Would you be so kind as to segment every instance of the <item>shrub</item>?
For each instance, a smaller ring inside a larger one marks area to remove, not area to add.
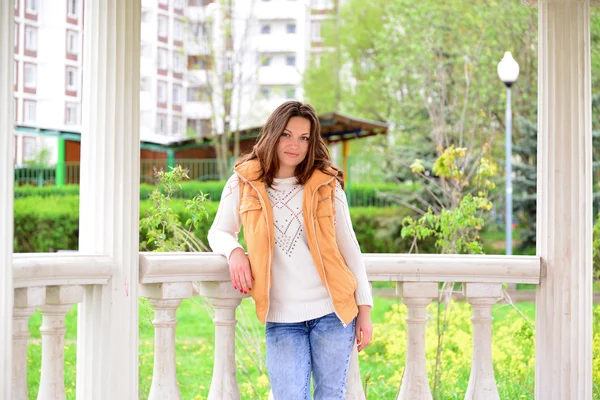
[[[371,207],[396,206],[393,200],[385,198],[381,193],[388,193],[393,192],[397,189],[397,184],[392,184],[380,183],[376,184],[368,183],[352,184],[346,189],[348,201],[351,207]],[[225,181],[187,181],[181,183],[181,189],[172,195],[173,198],[184,199],[191,199],[200,193],[207,194],[207,200],[216,202],[220,201],[222,191],[225,185]],[[14,194],[15,198],[20,198],[34,196],[38,197],[59,196],[70,196],[79,194],[79,185],[49,186],[44,186],[40,187],[32,185],[16,186]],[[147,200],[156,186],[143,183],[140,186],[140,200]]]
[[[76,250],[78,246],[78,230],[79,196],[53,196],[44,198],[34,197],[20,198],[15,200],[15,252],[51,252],[59,250]],[[386,227],[392,217],[403,219],[408,213],[406,209],[397,207],[391,208],[351,208],[350,212],[355,232],[363,253],[400,253],[407,252],[411,241],[401,239],[398,232],[388,231]],[[209,217],[198,225],[196,235],[203,243],[207,243],[208,230],[212,224],[218,208],[218,203],[208,201],[203,203]],[[186,221],[191,217],[191,213],[185,208],[184,201],[180,199],[171,201],[170,206],[179,217],[180,221]],[[140,201],[140,217],[145,217],[151,206],[150,200]],[[140,243],[146,238],[147,232],[142,229],[140,233]]]
[[[78,214],[79,196],[52,196],[43,199],[36,197],[31,197],[15,200],[14,215],[14,253],[33,252],[54,252],[58,250],[76,250],[78,246],[78,235],[79,221]]]

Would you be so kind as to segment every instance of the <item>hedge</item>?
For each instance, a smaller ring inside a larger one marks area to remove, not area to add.
[[[30,197],[16,199],[14,208],[15,228],[14,249],[15,253],[30,252],[53,252],[59,250],[78,250],[78,230],[79,196],[53,196],[44,198]],[[351,208],[350,210],[355,232],[363,253],[402,253],[408,251],[410,243],[403,240],[399,241],[397,235],[392,234],[387,236],[381,234],[392,219],[396,220],[406,215],[406,210],[399,208]],[[210,219],[203,224],[196,235],[206,243],[206,236],[216,214],[218,203],[206,201],[205,205]],[[171,204],[180,216],[181,221],[187,220],[189,215],[183,204],[183,200],[173,200]],[[150,205],[149,200],[140,201],[140,215],[144,216]],[[141,233],[140,240],[144,239]]]
[[[362,183],[360,184],[353,184],[348,187],[346,191],[349,203],[352,207],[387,206],[394,206],[395,204],[379,195],[382,192],[393,192],[398,190],[398,185],[391,183]],[[182,183],[182,189],[175,193],[175,198],[190,199],[201,192],[208,195],[208,198],[212,201],[220,201],[220,200],[225,181],[192,181]],[[70,196],[79,194],[79,185],[51,186],[45,186],[39,187],[31,185],[25,185],[23,186],[15,187],[15,198],[31,197]],[[147,184],[140,184],[140,200],[144,200],[148,199],[150,192],[154,190],[154,186]]]

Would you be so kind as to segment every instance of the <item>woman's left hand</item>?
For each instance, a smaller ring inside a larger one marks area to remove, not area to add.
[[[358,315],[356,319],[356,327],[355,325],[357,343],[359,352],[370,344],[372,337],[373,329],[370,315],[370,311],[371,307],[364,305],[360,305]]]

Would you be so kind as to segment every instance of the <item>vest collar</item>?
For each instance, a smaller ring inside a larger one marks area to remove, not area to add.
[[[237,166],[234,170],[239,176],[248,181],[255,181],[259,180],[262,170],[259,160],[255,159],[246,161],[242,164]],[[320,170],[315,170],[305,186],[310,189],[317,187],[330,181],[335,177],[335,170],[332,168],[328,168],[326,173]]]

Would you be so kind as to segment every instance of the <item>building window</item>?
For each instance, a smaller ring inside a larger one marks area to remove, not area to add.
[[[296,24],[287,24],[286,29],[288,34],[295,34],[296,32]]]
[[[13,85],[16,87],[18,83],[18,61],[16,61],[14,62],[13,77]]]
[[[191,137],[202,137],[211,134],[212,128],[212,124],[211,119],[187,119],[187,135]]]
[[[270,34],[271,30],[271,26],[268,24],[263,24],[261,27],[261,34]]]
[[[14,25],[14,47],[17,48],[18,48],[19,38],[19,25],[20,24],[16,23]],[[16,54],[19,51],[15,51]]]
[[[152,57],[152,49],[150,44],[148,43],[142,42],[140,46],[140,50],[141,54],[142,57],[151,59]]]
[[[66,88],[68,91],[72,91],[76,92],[77,90],[77,69],[72,67],[67,67],[66,70]]]
[[[28,88],[36,88],[37,84],[37,69],[36,65],[28,63],[24,63],[24,86]]]
[[[272,58],[273,57],[267,56],[261,56],[261,66],[269,66],[271,64]]]
[[[183,72],[184,70],[184,64],[183,55],[177,51],[176,50],[173,54],[173,70],[176,72]]]
[[[181,95],[182,91],[182,87],[179,85],[173,85],[172,90],[172,95],[173,97],[172,104],[176,106],[180,106],[182,103]]]
[[[72,54],[78,54],[78,32],[69,30],[67,30],[67,53]]]
[[[296,64],[296,56],[294,55],[290,56],[286,56],[286,65],[289,66],[295,66]]]
[[[311,25],[311,36],[313,41],[320,41],[322,40],[321,33],[321,23],[318,21],[313,21]]]
[[[172,120],[172,135],[175,136],[180,136],[181,132],[181,126],[182,126],[181,122],[181,118],[177,117],[173,117]]]
[[[25,26],[25,49],[31,51],[37,51],[37,28],[29,26]]]
[[[167,0],[158,0],[158,3],[164,5],[168,5],[169,1]]]
[[[33,13],[33,14],[37,13],[38,9],[38,1],[36,0],[26,0],[26,11],[29,13]]]
[[[210,66],[209,59],[205,56],[188,56],[188,70],[202,70],[210,68]]]
[[[140,82],[140,91],[145,92],[150,92],[151,90],[151,81],[149,77],[141,77]]]
[[[78,104],[76,103],[67,103],[66,105],[65,122],[66,125],[78,125]]]
[[[151,20],[152,14],[150,10],[146,9],[142,10],[141,18],[143,23],[147,23],[151,22]]]
[[[78,16],[78,0],[68,0],[68,17],[73,18],[77,18]]]
[[[28,100],[24,100],[23,103],[23,121],[26,123],[36,124],[36,102],[34,101]]]
[[[270,97],[271,92],[269,88],[264,86],[263,85],[260,89],[261,96],[265,99],[269,99]]]
[[[156,126],[156,133],[159,134],[165,135],[166,134],[167,126],[167,117],[164,115],[157,115]]]
[[[183,23],[181,20],[175,19],[174,22],[174,40],[179,41],[183,41]]]
[[[286,88],[285,93],[286,99],[295,99],[296,93],[296,89],[294,88]]]
[[[36,139],[32,137],[23,137],[23,150],[22,157],[24,163],[32,161],[35,157],[36,143]]]
[[[157,99],[159,103],[167,103],[167,85],[165,82],[159,81],[157,84]]]
[[[192,102],[206,101],[208,98],[207,93],[205,88],[197,86],[198,87],[189,87],[187,91],[187,101]]]
[[[158,36],[161,37],[166,38],[168,35],[168,20],[167,16],[159,15],[158,20]]]
[[[168,68],[168,62],[167,60],[168,54],[167,50],[163,48],[159,48],[158,51],[158,69],[165,70]]]
[[[174,3],[174,8],[181,9],[185,8],[184,7],[184,1],[182,0],[175,0]]]

